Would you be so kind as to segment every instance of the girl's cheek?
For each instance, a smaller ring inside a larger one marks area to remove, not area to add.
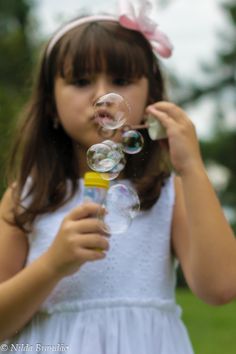
[[[136,110],[138,109],[133,108],[133,110],[131,110],[130,115],[128,119],[128,123],[131,125],[136,125],[141,124],[142,120],[143,122],[144,116],[144,110],[142,109]]]

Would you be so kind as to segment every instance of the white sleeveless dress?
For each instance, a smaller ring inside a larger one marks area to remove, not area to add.
[[[110,248],[104,260],[86,263],[77,273],[60,281],[32,319],[20,333],[8,341],[8,353],[14,347],[14,352],[21,353],[27,351],[32,353],[47,352],[65,352],[69,354],[192,354],[193,352],[185,327],[181,319],[181,311],[175,302],[175,274],[176,262],[171,254],[170,236],[172,213],[174,202],[174,188],[173,177],[170,177],[163,188],[158,202],[148,211],[140,212],[125,233],[112,235],[110,239]],[[38,257],[48,248],[56,234],[65,215],[73,208],[82,202],[83,182],[80,179],[80,187],[78,192],[71,201],[53,213],[38,217],[35,222],[33,231],[29,236],[30,249],[28,254],[27,265]],[[128,180],[121,183],[129,184]]]

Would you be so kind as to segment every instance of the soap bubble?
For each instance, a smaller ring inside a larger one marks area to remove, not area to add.
[[[117,234],[125,232],[131,224],[133,218],[138,214],[140,207],[140,203],[138,195],[134,189],[123,184],[117,184],[109,188],[107,193],[106,202],[106,209],[107,213],[104,214],[102,218],[104,222],[107,226],[110,233]]]
[[[101,126],[98,129],[98,133],[101,137],[106,138],[111,138],[116,134],[116,130],[108,130]]]
[[[109,171],[113,168],[119,163],[120,159],[120,155],[117,151],[112,149],[109,145],[102,143],[98,143],[100,144],[95,144],[90,147],[87,152],[87,162],[90,168],[95,171],[98,172],[105,172]]]
[[[125,131],[122,135],[122,139],[123,151],[127,153],[128,154],[135,154],[141,151],[144,145],[144,141],[143,137],[138,131],[134,130],[128,130],[130,131]]]
[[[120,173],[125,167],[126,163],[126,160],[124,156],[122,156],[121,160],[119,162],[116,166],[114,166],[110,172],[116,173],[116,172]]]
[[[100,174],[102,178],[102,179],[110,181],[115,179],[119,176],[119,172],[113,172],[109,171],[109,172],[100,173]]]
[[[130,108],[128,104],[123,97],[118,94],[114,93],[109,93],[102,96],[96,101],[94,105],[95,113],[95,121],[99,123],[101,126],[107,130],[112,130],[120,128],[126,121],[126,117],[130,114]]]
[[[102,230],[103,231],[113,234],[119,234],[123,233],[130,227],[132,220],[130,216],[120,209],[118,213],[116,207],[112,205],[109,205],[109,211],[106,205],[106,209],[100,211],[98,215],[98,218],[104,222],[105,226]]]
[[[110,171],[102,173],[100,173],[101,177],[105,180],[113,180],[118,177],[120,173],[124,168],[126,164],[126,160],[124,156],[123,156],[117,165],[110,170]]]
[[[123,211],[127,214],[133,219],[138,213],[140,209],[140,201],[137,193],[134,188],[126,186],[125,184],[119,184],[112,185],[108,191],[106,199],[106,203],[108,210],[110,205],[116,205],[117,209]]]
[[[122,144],[114,142],[115,141],[110,140],[106,140],[102,142],[104,143],[102,144],[105,144],[109,146],[114,153],[115,154],[117,155],[117,160],[122,160],[120,159],[124,157],[123,148]]]
[[[127,124],[126,123],[123,127],[122,125],[122,131],[123,133],[127,131],[132,130],[132,129],[131,125]]]
[[[111,149],[114,149],[122,151],[122,149],[121,144],[115,142],[111,140],[105,140],[101,143],[108,145]]]

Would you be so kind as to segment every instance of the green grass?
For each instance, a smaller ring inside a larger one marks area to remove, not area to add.
[[[211,306],[204,303],[193,295],[190,291],[186,290],[178,289],[176,297],[178,304],[182,307],[183,311],[182,318],[188,330],[191,339],[195,354],[236,354],[236,301],[226,305],[215,307],[217,306]]]

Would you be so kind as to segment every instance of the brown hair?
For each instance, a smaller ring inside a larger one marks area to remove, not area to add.
[[[158,61],[154,55],[151,46],[141,33],[123,28],[117,22],[100,21],[83,24],[69,31],[57,42],[48,56],[44,52],[32,97],[28,105],[27,111],[12,152],[11,159],[9,164],[12,178],[18,182],[15,189],[16,205],[14,212],[15,224],[23,229],[31,225],[37,215],[56,210],[73,196],[77,189],[79,172],[71,139],[67,135],[61,126],[54,130],[53,123],[56,112],[54,97],[54,85],[55,77],[59,75],[64,78],[72,80],[86,73],[98,73],[105,69],[108,74],[129,78],[136,78],[147,77],[149,82],[149,97],[148,104],[164,99],[164,84]],[[134,183],[141,200],[141,209],[148,209],[155,203],[158,198],[165,179],[170,173],[166,143],[151,140],[146,131],[142,131],[145,142],[143,150],[137,155],[129,156],[124,174]],[[22,209],[22,191],[29,176],[31,176],[31,184],[26,196],[30,196],[30,203]],[[71,188],[68,194],[68,180],[71,181]]]

